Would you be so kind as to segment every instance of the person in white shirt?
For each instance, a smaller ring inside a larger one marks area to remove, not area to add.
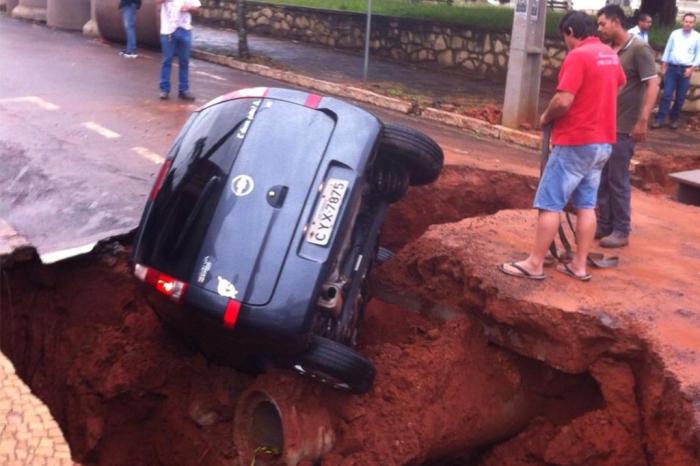
[[[687,12],[683,17],[682,28],[674,30],[670,35],[663,54],[661,72],[664,77],[663,92],[657,116],[651,127],[660,128],[668,116],[670,120],[670,128],[677,129],[681,110],[690,84],[690,78],[694,69],[700,66],[700,33],[694,30],[696,19],[695,15]],[[675,100],[669,114],[669,108],[675,92]]]
[[[631,34],[635,35],[642,39],[644,42],[649,43],[649,31],[652,25],[652,18],[649,14],[645,13],[640,13],[638,16],[637,25],[627,31]]]
[[[183,100],[192,101],[196,99],[189,91],[188,71],[192,39],[192,22],[191,15],[197,12],[201,5],[200,0],[155,0],[160,8],[160,38],[162,53],[160,80],[160,99],[164,100],[169,98],[172,61],[177,53],[179,67],[178,80],[178,97]]]

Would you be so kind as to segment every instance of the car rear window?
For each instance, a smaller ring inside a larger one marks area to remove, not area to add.
[[[208,225],[216,208],[222,190],[226,183],[226,176],[235,160],[243,140],[235,134],[248,119],[251,107],[260,99],[240,99],[222,103],[205,109],[190,120],[177,140],[170,153],[174,160],[153,205],[142,235],[144,257],[143,262],[185,281],[189,276]]]

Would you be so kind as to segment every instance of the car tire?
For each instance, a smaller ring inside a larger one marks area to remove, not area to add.
[[[351,348],[338,342],[319,336],[313,336],[308,348],[292,365],[293,369],[302,374],[337,389],[349,391],[358,394],[366,393],[372,386],[375,375],[375,369],[371,362],[365,357]]]
[[[438,177],[442,169],[444,161],[443,151],[433,139],[422,133],[411,128],[395,124],[385,124],[379,146],[379,157],[389,162],[397,163],[408,170],[410,184],[414,186],[424,185],[434,182]]]

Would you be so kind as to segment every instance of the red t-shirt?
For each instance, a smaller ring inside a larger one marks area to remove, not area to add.
[[[624,73],[616,53],[596,37],[589,37],[582,40],[566,57],[559,72],[557,90],[574,94],[574,100],[567,113],[554,121],[552,133],[552,143],[556,145],[579,145],[599,143],[616,143],[616,113],[617,91],[626,81]]]

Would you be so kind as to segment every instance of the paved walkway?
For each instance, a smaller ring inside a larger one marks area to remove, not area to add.
[[[4,466],[19,466],[23,465],[42,466],[68,466],[74,464],[71,458],[69,447],[58,425],[45,405],[31,393],[29,389],[16,374],[13,365],[4,355],[0,353],[0,430],[0,464]]]

